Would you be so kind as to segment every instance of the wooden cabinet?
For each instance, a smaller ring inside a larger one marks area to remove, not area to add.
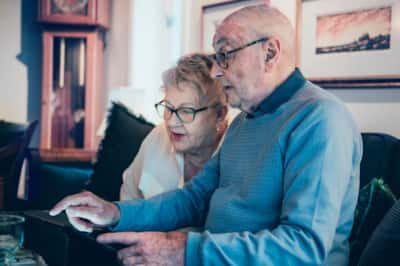
[[[42,66],[42,103],[40,148],[46,156],[54,156],[68,160],[72,160],[94,154],[97,149],[99,140],[96,133],[104,116],[104,89],[102,85],[103,73],[104,33],[108,15],[100,19],[98,15],[98,8],[108,7],[108,0],[64,0],[40,0],[39,5],[39,20],[44,23],[42,38],[43,55]],[[71,3],[80,4],[79,9],[75,6],[71,6]],[[60,8],[66,9],[60,12]]]

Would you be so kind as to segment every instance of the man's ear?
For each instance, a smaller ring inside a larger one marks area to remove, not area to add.
[[[280,50],[281,46],[280,44],[280,40],[276,38],[271,38],[271,39],[264,43],[263,48],[265,54],[264,56],[266,71],[270,71],[279,59],[280,55]]]
[[[268,46],[267,51],[265,58],[265,62],[267,62],[274,58],[276,54],[276,50],[273,49],[269,47]]]

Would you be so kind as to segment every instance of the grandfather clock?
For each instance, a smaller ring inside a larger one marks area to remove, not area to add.
[[[43,26],[42,40],[43,48],[42,73],[42,104],[40,150],[42,158],[49,160],[90,160],[97,149],[98,141],[96,133],[104,114],[104,96],[102,84],[103,70],[104,35],[109,26],[109,0],[39,0],[39,21]]]

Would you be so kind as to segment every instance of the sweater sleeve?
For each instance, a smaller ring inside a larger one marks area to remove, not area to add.
[[[191,182],[187,183],[183,188],[161,194],[146,200],[141,199],[129,201],[117,202],[116,203],[120,209],[120,220],[118,225],[112,229],[115,231],[148,231],[150,230],[167,231],[190,226],[199,226],[203,225],[208,209],[210,199],[212,194],[218,185],[219,175],[219,152],[213,158],[209,160],[197,176],[193,177]]]
[[[346,243],[351,226],[351,218],[347,225],[346,232],[335,232],[344,211],[347,218],[352,217],[358,193],[358,171],[361,155],[361,145],[360,136],[347,112],[339,108],[334,104],[330,103],[317,107],[302,119],[283,142],[282,149],[284,168],[284,192],[280,220],[276,227],[255,232],[236,232],[215,234],[207,231],[203,233],[189,233],[187,242],[186,255],[186,265],[318,265],[323,264],[331,248],[335,235],[342,234],[341,242]],[[344,196],[348,190],[351,197]],[[348,198],[350,202],[343,202]]]

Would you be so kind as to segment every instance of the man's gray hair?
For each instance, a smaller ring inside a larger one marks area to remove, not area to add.
[[[245,33],[250,40],[255,38],[276,36],[281,39],[285,54],[286,53],[291,54],[295,52],[295,32],[293,27],[288,18],[278,9],[270,5],[263,4],[244,7],[231,14],[223,20],[221,24],[232,22],[242,25],[245,29]]]

